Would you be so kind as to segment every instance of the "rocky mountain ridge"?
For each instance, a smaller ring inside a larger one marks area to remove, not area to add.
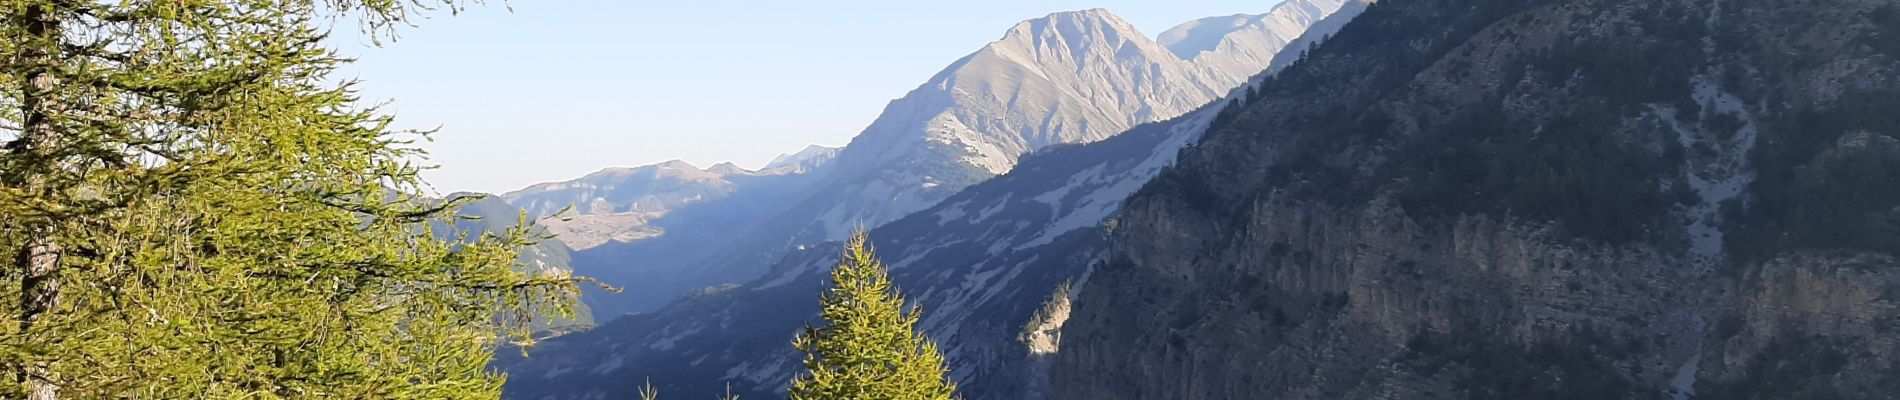
[[[1026,341],[1050,344],[1046,333],[1060,328],[1046,314],[1034,317],[1063,282],[1086,283],[1089,269],[1102,258],[1106,228],[1099,225],[1119,210],[1121,199],[1142,185],[1215,120],[1222,102],[1178,118],[1139,126],[1125,133],[1087,144],[1055,145],[1026,156],[1010,172],[973,186],[925,210],[872,230],[873,241],[892,269],[894,279],[927,313],[920,327],[941,344],[967,399],[1047,398],[1048,352],[1034,350]],[[664,390],[679,392],[715,391],[728,382],[744,396],[773,396],[796,371],[798,358],[786,344],[794,331],[816,314],[814,296],[822,287],[825,270],[838,250],[829,242],[789,253],[756,281],[706,290],[651,314],[633,316],[591,331],[549,340],[523,360],[506,353],[499,365],[512,375],[507,395],[518,398],[582,398],[611,396],[631,390],[632,377],[649,377]],[[1336,28],[1364,8],[1364,3],[1345,4],[1324,26]],[[1294,43],[1312,43],[1332,30],[1318,30]],[[1039,340],[1027,339],[1028,332],[1044,332]]]
[[[797,248],[836,238],[856,226],[875,227],[937,203],[968,186],[1012,169],[1020,156],[1055,145],[1098,141],[1144,122],[1170,118],[1210,102],[1266,67],[1270,58],[1247,58],[1253,62],[1203,66],[1177,57],[1118,17],[1100,9],[1053,14],[1014,25],[1002,38],[961,59],[887,107],[884,113],[821,168],[801,173],[753,178],[762,189],[747,189],[733,185],[704,185],[670,195],[697,202],[685,207],[669,207],[667,217],[630,212],[598,217],[581,216],[552,226],[579,226],[572,241],[593,244],[575,255],[577,271],[629,289],[621,294],[594,293],[584,298],[605,316],[650,310],[690,290],[748,281]],[[511,198],[535,204],[590,201],[605,186],[566,188],[550,203],[520,195]],[[1338,10],[1336,0],[1295,0],[1275,9],[1276,13]],[[1285,42],[1235,39],[1220,51],[1271,53]],[[1317,22],[1305,17],[1259,18],[1298,25]],[[607,208],[632,209],[624,199]],[[1258,35],[1242,29],[1236,35]]]
[[[979,184],[930,209],[873,230],[874,244],[892,269],[893,278],[919,304],[929,306],[919,327],[941,344],[966,399],[1010,399],[1046,396],[1046,392],[1031,392],[1030,354],[1017,337],[1030,315],[1064,281],[1082,279],[1107,245],[1097,223],[1116,210],[1120,200],[1163,166],[1215,116],[1211,110],[1173,120],[1146,125],[1112,139],[1028,156],[1019,170]],[[817,312],[815,298],[839,249],[834,241],[790,254],[763,277],[749,283],[705,290],[650,314],[632,316],[594,330],[551,339],[530,350],[528,359],[505,356],[500,365],[511,374],[509,398],[605,398],[634,389],[640,382],[625,377],[652,377],[663,390],[682,392],[713,390],[729,383],[743,396],[772,396],[798,371],[798,356],[787,344],[792,334]]]
[[[1886,113],[1900,101],[1900,53],[1885,44],[1900,36],[1894,3],[1881,1],[1384,0],[1246,98],[1171,167],[1128,200],[1104,264],[1078,294],[1055,357],[1053,385],[1057,398],[1290,399],[1658,399],[1883,398],[1895,392],[1892,329],[1900,326],[1895,254],[1900,244],[1900,177],[1877,171],[1900,167],[1900,121]]]

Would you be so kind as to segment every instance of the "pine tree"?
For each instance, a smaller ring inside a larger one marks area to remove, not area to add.
[[[520,220],[507,232],[437,239],[428,222],[449,218],[461,201],[435,202],[412,195],[425,191],[414,164],[424,155],[410,144],[430,133],[393,129],[389,115],[359,104],[352,81],[338,81],[330,73],[347,61],[322,45],[326,26],[340,19],[358,20],[373,37],[386,37],[416,12],[459,9],[452,0],[214,0],[142,1],[0,0],[0,229],[0,251],[8,252],[0,280],[0,380],[0,398],[281,398],[418,399],[497,398],[502,377],[484,369],[502,334],[524,340],[530,316],[565,313],[576,280],[565,276],[534,276],[515,269],[516,251],[536,239]]]
[[[943,356],[932,342],[914,330],[922,311],[914,306],[908,308],[868,243],[868,235],[860,230],[849,239],[840,261],[829,271],[833,284],[821,297],[821,316],[828,325],[821,327],[807,327],[793,345],[806,354],[804,362],[808,372],[792,381],[789,397],[794,400],[944,400],[953,398],[956,386],[947,380]]]

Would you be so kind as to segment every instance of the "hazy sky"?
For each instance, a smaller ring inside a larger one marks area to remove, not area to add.
[[[505,192],[538,182],[570,179],[608,166],[633,166],[680,158],[702,167],[729,160],[753,169],[775,156],[814,144],[841,146],[871,122],[886,103],[906,93],[951,62],[1000,37],[1013,23],[1052,12],[1101,7],[1129,20],[1150,37],[1178,23],[1199,17],[1265,12],[1278,0],[1142,0],[782,1],[515,0],[510,11],[498,5],[475,8],[459,16],[438,15],[401,32],[401,40],[376,48],[344,28],[335,39],[347,54],[361,59],[343,75],[362,79],[367,99],[392,101],[399,124],[412,128],[442,127],[434,142],[426,145],[438,169],[425,175],[440,192],[468,191]]]

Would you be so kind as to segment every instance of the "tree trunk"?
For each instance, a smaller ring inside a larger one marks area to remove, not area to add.
[[[53,70],[57,65],[53,54],[61,40],[55,13],[51,4],[41,3],[28,6],[23,15],[29,42],[21,47],[22,60],[29,68],[22,87],[22,129],[20,139],[27,157],[37,158],[50,156],[59,136],[54,118],[58,113],[57,88],[60,80]],[[60,285],[59,276],[61,247],[56,243],[50,223],[34,223],[27,226],[28,240],[18,259],[18,270],[22,271],[20,331],[30,338],[34,335],[31,329],[58,302]],[[46,362],[28,361],[16,372],[27,392],[26,400],[55,400],[59,389]],[[58,160],[33,160],[21,182],[31,196],[46,196],[52,194],[45,175],[59,169]]]
[[[25,262],[22,286],[22,318],[20,323],[22,332],[26,332],[56,302],[59,294],[59,281],[57,275],[61,248],[46,236],[46,229],[37,229],[36,236],[28,245],[20,261]],[[19,373],[28,392],[26,400],[53,400],[57,398],[58,386],[51,380],[49,367],[43,363],[29,361]]]

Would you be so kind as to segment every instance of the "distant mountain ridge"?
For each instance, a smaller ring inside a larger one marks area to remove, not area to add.
[[[1083,279],[1108,245],[1099,223],[1118,209],[1120,199],[1138,188],[1206,128],[1218,110],[1218,105],[1178,119],[1142,125],[1127,133],[1085,145],[1065,146],[1027,156],[1019,169],[971,187],[940,204],[871,231],[875,246],[891,269],[894,279],[927,312],[919,327],[939,342],[966,399],[1025,399],[1048,395],[1031,378],[1047,373],[1016,339],[1025,321],[1059,283]],[[814,297],[825,285],[825,272],[840,249],[831,241],[788,254],[764,276],[745,284],[704,291],[649,314],[633,315],[597,329],[545,341],[523,358],[504,351],[500,364],[511,375],[508,398],[611,398],[634,390],[646,376],[668,391],[686,393],[713,390],[726,383],[744,397],[775,395],[798,370],[798,356],[786,339],[817,312]]]
[[[1055,13],[1017,24],[1000,39],[959,60],[893,104],[838,155],[839,174],[824,192],[837,194],[805,200],[813,210],[796,218],[815,218],[815,223],[803,231],[813,239],[838,239],[854,225],[876,226],[931,205],[970,184],[1011,170],[1021,155],[1055,144],[1093,142],[1121,132],[1138,124],[1174,117],[1214,99],[1266,66],[1264,61],[1254,66],[1227,65],[1232,70],[1217,74],[1175,56],[1127,22],[1103,9]]]
[[[1162,38],[1179,37],[1175,40],[1162,40],[1163,45],[1183,59],[1191,60],[1203,69],[1204,74],[1230,79],[1247,79],[1261,67],[1283,67],[1299,57],[1277,57],[1286,49],[1305,50],[1295,44],[1311,29],[1339,9],[1353,3],[1351,0],[1302,0],[1281,2],[1266,14],[1235,16],[1198,20],[1164,32]],[[1222,34],[1211,38],[1209,27],[1222,28],[1211,30]],[[1324,39],[1323,37],[1306,37],[1308,43]],[[1337,31],[1338,26],[1326,27],[1325,32]]]
[[[1226,35],[1257,19],[1259,15],[1249,14],[1236,14],[1227,16],[1208,17],[1187,22],[1163,32],[1157,36],[1157,42],[1167,48],[1182,60],[1192,60],[1202,52],[1213,51],[1223,40]]]
[[[829,161],[831,151],[816,146],[800,157],[778,166],[755,171],[744,169],[728,162],[703,169],[679,159],[645,166],[608,168],[573,180],[538,184],[499,196],[510,203],[525,209],[560,240],[576,250],[584,250],[612,242],[631,242],[663,235],[665,228],[651,224],[678,209],[709,201],[723,199],[753,185],[778,183],[764,181],[816,171]],[[555,215],[565,210],[567,214]]]
[[[575,265],[578,272],[630,288],[626,292],[583,297],[607,320],[623,313],[649,310],[691,289],[747,281],[788,252],[841,236],[855,226],[875,227],[930,206],[971,185],[1012,169],[1021,156],[1052,145],[1098,141],[1140,124],[1174,117],[1217,99],[1269,65],[1271,56],[1287,42],[1245,37],[1223,38],[1214,64],[1203,65],[1181,59],[1125,21],[1102,9],[1055,13],[1016,24],[999,39],[957,61],[903,97],[891,102],[877,119],[842,149],[808,148],[769,165],[787,166],[790,160],[805,160],[807,165],[791,171],[768,169],[757,174],[735,174],[669,165],[605,171],[573,181],[538,185],[505,195],[512,203],[546,214],[572,203],[577,209],[570,220],[544,222],[577,250]],[[1274,8],[1274,12],[1339,9],[1338,0],[1299,0]],[[1315,21],[1305,17],[1260,18],[1245,27],[1281,20],[1300,28]],[[1286,30],[1234,30],[1234,36]]]
[[[1033,350],[1024,343],[1032,315],[1064,280],[1084,283],[1107,247],[1103,222],[1119,211],[1122,199],[1172,162],[1178,151],[1194,142],[1227,103],[1210,101],[1196,111],[1173,119],[1138,125],[1127,132],[1084,144],[1050,145],[1016,159],[1009,172],[967,188],[923,210],[872,230],[872,236],[899,286],[927,311],[919,327],[939,342],[967,399],[1039,399],[1048,397],[1048,354],[1055,341],[1044,336],[1036,340],[1043,350]],[[505,351],[497,366],[511,375],[507,397],[550,399],[615,397],[629,392],[647,376],[664,390],[686,393],[718,391],[726,383],[746,397],[773,396],[797,370],[798,359],[786,342],[815,312],[815,294],[823,288],[824,271],[838,251],[833,241],[797,247],[774,260],[757,280],[704,290],[651,313],[630,316],[594,330],[546,341],[525,359]],[[1364,3],[1349,3],[1308,36],[1325,36],[1363,9]],[[1036,333],[1060,328],[1057,320],[1034,327]]]
[[[573,250],[573,265],[577,273],[626,289],[617,293],[584,286],[582,300],[590,305],[603,322],[627,313],[648,310],[692,289],[707,286],[700,281],[682,280],[692,276],[679,272],[719,253],[716,249],[786,208],[784,199],[802,196],[810,183],[827,172],[836,149],[813,146],[800,153],[780,157],[779,162],[759,170],[748,170],[727,162],[703,169],[679,160],[638,167],[605,169],[574,180],[539,184],[500,196],[539,218],[537,222]]]
[[[784,168],[791,168],[810,169],[828,162],[835,157],[841,148],[816,145],[811,145],[795,153],[788,153],[777,156],[766,165],[763,169],[770,170]]]
[[[1900,4],[1887,0],[1382,0],[1289,68],[1260,84],[1166,170],[1125,202],[1104,263],[1075,296],[1051,379],[1057,399],[1378,399],[1888,399],[1899,393],[1900,261],[1900,122]]]

